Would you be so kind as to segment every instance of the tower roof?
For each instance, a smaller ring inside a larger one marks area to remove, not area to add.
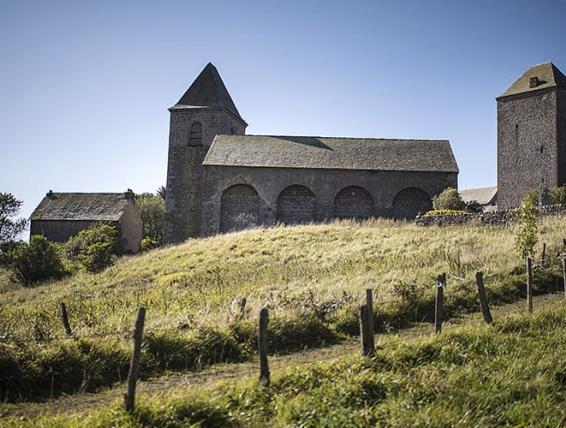
[[[551,88],[558,87],[566,87],[566,77],[553,63],[549,62],[530,67],[527,71],[508,88],[499,98]]]
[[[217,69],[212,63],[208,63],[181,98],[173,108],[200,107],[217,107],[221,106],[226,108],[236,115],[239,119],[243,121],[230,95],[223,82]]]

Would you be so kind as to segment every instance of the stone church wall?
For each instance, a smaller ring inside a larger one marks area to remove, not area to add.
[[[393,204],[396,194],[405,189],[419,189],[430,198],[448,187],[457,187],[457,173],[376,171],[274,168],[213,166],[205,165],[203,173],[203,213],[201,230],[204,236],[221,232],[222,202],[224,192],[236,185],[248,185],[257,192],[259,202],[258,211],[258,225],[270,226],[280,221],[287,222],[318,222],[340,216],[340,209],[336,212],[335,201],[340,191],[351,186],[357,186],[367,191],[373,201],[371,216],[400,217],[405,214],[394,208]],[[353,210],[353,217],[367,216],[367,196],[363,195],[358,204],[360,212]],[[305,192],[304,187],[313,194],[314,200]],[[243,200],[241,206],[246,206]],[[232,216],[238,213],[232,212]]]

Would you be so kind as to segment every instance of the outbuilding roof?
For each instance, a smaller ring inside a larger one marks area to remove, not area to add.
[[[466,202],[476,201],[482,205],[494,205],[496,201],[497,191],[497,186],[492,186],[494,187],[490,187],[467,189],[463,190],[459,192],[462,199]]]
[[[553,63],[549,62],[547,63],[539,64],[531,67],[504,92],[499,98],[525,93],[532,92],[555,87],[566,87],[566,77]]]
[[[202,164],[206,165],[288,168],[365,170],[404,171],[458,172],[458,167],[449,142],[445,140],[413,140],[300,136],[238,135],[217,135]]]
[[[133,194],[128,192],[124,193],[62,193],[49,191],[31,215],[30,220],[72,220],[95,221],[118,221],[121,217]]]

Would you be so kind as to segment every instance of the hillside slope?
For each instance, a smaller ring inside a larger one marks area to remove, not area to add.
[[[208,363],[246,359],[255,348],[255,320],[258,308],[267,304],[270,308],[272,350],[279,352],[339,341],[345,335],[356,334],[358,327],[356,308],[366,288],[376,289],[376,321],[380,330],[432,318],[435,276],[447,271],[446,312],[448,316],[477,309],[474,275],[479,269],[484,272],[490,300],[494,304],[516,300],[524,294],[524,270],[514,247],[514,234],[509,228],[471,226],[455,228],[419,228],[409,224],[386,221],[370,221],[360,225],[352,222],[253,230],[204,239],[190,240],[183,244],[120,260],[115,266],[99,274],[80,274],[52,283],[28,289],[19,288],[1,293],[0,318],[0,391],[5,399],[18,400],[84,390],[90,390],[122,380],[127,369],[130,334],[138,306],[147,307],[146,344],[144,351],[144,374],[151,375],[167,370],[197,369]],[[541,225],[541,241],[548,244],[548,254],[553,254],[562,243],[566,217],[546,218]],[[537,290],[541,292],[557,287],[556,262],[548,269],[537,271]],[[66,302],[75,339],[67,339],[58,312],[58,303]],[[245,310],[241,312],[239,302],[247,298]]]

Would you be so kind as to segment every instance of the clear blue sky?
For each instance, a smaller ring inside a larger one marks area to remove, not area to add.
[[[496,99],[528,66],[551,60],[566,73],[566,0],[502,1],[344,1],[104,1],[51,1],[0,0],[0,191],[10,192],[25,201],[23,213],[27,217],[49,188],[55,191],[153,191],[166,182],[169,107],[174,104],[209,60],[217,66],[241,114],[249,124],[248,133],[450,139],[460,167],[460,189],[496,184]]]

